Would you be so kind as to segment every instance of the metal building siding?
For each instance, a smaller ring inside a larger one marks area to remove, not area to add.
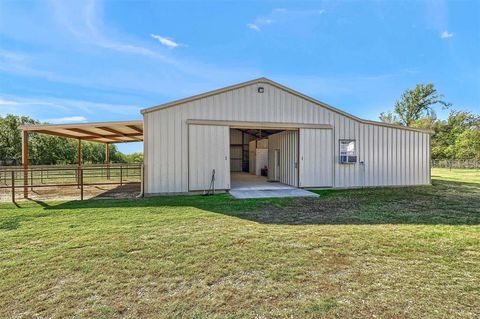
[[[226,126],[190,125],[188,129],[189,133],[189,187],[189,191],[208,190],[212,176],[212,171],[215,170],[215,189],[230,189],[229,147],[229,128]]]
[[[253,140],[249,142],[249,173],[251,174],[255,174],[256,172],[256,147],[257,141]]]
[[[334,159],[333,152],[333,135],[331,129],[299,129],[299,161],[300,187],[333,187],[333,163]]]
[[[365,173],[364,178],[365,182],[362,186],[393,186],[429,184],[429,147],[428,145],[429,135],[425,133],[372,125],[364,125],[363,147],[360,148],[360,161],[364,161]]]
[[[233,172],[241,172],[242,170],[242,148],[237,146],[243,143],[242,136],[242,132],[238,130],[234,129],[229,129],[230,135],[230,144],[236,144],[236,146],[231,146],[230,149],[230,170]]]
[[[278,149],[280,154],[280,161],[279,182],[293,186],[298,186],[298,131],[285,131],[268,136],[268,147],[269,167],[274,168],[274,150]],[[269,169],[268,174],[270,179],[274,180],[273,171]]]
[[[147,129],[145,133],[146,164],[146,193],[181,192],[188,191],[188,135],[186,120],[191,119],[266,122],[317,124],[329,124],[333,126],[334,164],[334,187],[348,187],[394,185],[422,184],[429,183],[429,138],[428,133],[424,133],[363,123],[299,97],[267,83],[248,86],[192,101],[175,106],[143,114]],[[363,167],[359,164],[339,164],[339,139],[355,139],[357,143],[357,153],[360,161],[364,160],[365,177],[363,175]],[[413,172],[413,147],[423,147],[416,144],[423,139],[428,141],[421,151],[428,154],[421,160],[421,166]],[[385,157],[387,149],[392,152],[395,144],[400,154],[396,162],[393,155]],[[256,92],[259,85],[265,88],[263,95]],[[418,180],[413,174],[420,174]],[[385,136],[385,132],[392,134]]]

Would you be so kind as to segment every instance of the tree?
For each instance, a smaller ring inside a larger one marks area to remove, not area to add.
[[[451,104],[444,101],[443,99],[443,95],[439,94],[433,84],[417,84],[415,88],[406,90],[395,104],[394,111],[392,112],[382,112],[379,117],[381,121],[389,123],[407,126],[412,126],[416,122],[424,118],[432,118],[436,117],[435,112],[432,106],[439,104],[446,108],[450,107]]]
[[[463,159],[473,159],[480,160],[480,128],[476,129],[470,129],[466,130],[459,135],[453,147],[455,152],[455,157]]]
[[[9,114],[4,117],[0,117],[0,161],[20,161],[21,157],[21,143],[22,139],[21,134],[19,127],[26,124],[35,124],[39,122],[25,116],[15,116]]]
[[[136,153],[126,154],[125,155],[125,159],[127,163],[142,163],[143,161],[143,153],[135,152]]]
[[[60,137],[34,133],[30,133],[31,135],[29,144],[30,156],[30,163],[36,165],[46,165],[67,164],[76,163],[77,159],[77,146],[75,141]]]
[[[30,163],[36,165],[41,164],[45,165],[66,164],[73,164],[77,163],[77,140],[42,134],[30,133],[29,143],[30,159]],[[40,122],[25,116],[20,116],[8,115],[4,117],[0,117],[0,165],[9,164],[19,164],[21,159],[21,152],[22,142],[20,126],[26,124],[37,124]],[[103,143],[87,142],[82,142],[82,161],[87,164],[94,163],[105,163],[105,147]],[[115,145],[109,145],[110,151],[110,159],[112,163],[126,163],[125,154],[119,152]]]
[[[460,138],[460,136],[467,130],[480,130],[480,116],[466,111],[460,111],[452,110],[449,115],[448,119],[445,121],[436,121],[432,128],[434,131],[432,138],[432,158],[465,158],[466,152],[460,152],[460,149],[455,145],[466,137]]]

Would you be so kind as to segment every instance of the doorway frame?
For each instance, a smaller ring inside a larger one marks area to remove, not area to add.
[[[300,129],[304,128],[323,129],[334,129],[333,125],[327,124],[294,123],[270,122],[239,121],[223,120],[188,119],[186,120],[187,128],[189,124],[198,125],[211,125],[226,126],[230,129],[266,129],[288,131],[297,131],[297,164],[296,168],[297,182],[297,186],[292,186],[294,187],[301,188],[300,173],[300,164],[301,166],[299,145],[300,141]],[[228,149],[228,157],[230,160],[230,146]],[[276,178],[278,176],[276,171],[275,176]]]

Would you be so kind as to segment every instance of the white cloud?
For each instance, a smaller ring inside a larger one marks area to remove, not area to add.
[[[249,23],[248,25],[247,23],[247,27],[251,29],[256,31],[260,31],[259,25],[258,27],[256,24]]]
[[[13,61],[17,62],[25,60],[25,55],[10,51],[0,49],[0,59],[10,60]]]
[[[54,118],[41,120],[41,122],[44,122],[52,124],[58,124],[77,123],[82,123],[87,122],[87,118],[86,118],[83,116],[70,116],[68,117]]]
[[[135,44],[127,43],[123,40],[117,40],[118,34],[105,26],[101,17],[100,10],[97,6],[97,2],[89,0],[85,2],[69,2],[54,1],[53,5],[55,16],[60,23],[72,34],[84,42],[90,43],[99,47],[125,53],[147,56],[153,58],[159,59],[167,63],[176,64],[176,61],[157,52],[149,48]],[[105,33],[104,30],[108,30],[109,34]],[[117,35],[112,37],[112,33]]]
[[[0,47],[0,73],[8,73],[30,78],[39,78],[58,83],[64,83],[97,90],[113,90],[122,95],[126,92],[142,96],[142,103],[158,103],[154,100],[145,101],[146,92],[155,94],[156,99],[172,99],[214,88],[225,84],[238,82],[263,75],[257,68],[244,66],[239,67],[223,66],[197,59],[193,56],[185,57],[174,56],[175,51],[187,45],[179,43],[177,49],[169,49],[159,44],[148,33],[141,38],[133,34],[126,33],[109,24],[104,18],[104,9],[101,1],[84,0],[86,1],[53,1],[47,6],[34,6],[33,10],[40,10],[41,14],[25,12],[20,14],[13,10],[11,15],[7,11],[4,16],[13,16],[17,18],[7,20],[13,27],[8,29],[10,37],[38,45],[42,44],[49,49],[32,52],[7,51]],[[68,64],[66,52],[71,52],[78,60],[78,65],[65,69],[64,65]],[[36,118],[58,117],[82,114],[66,111],[60,114],[42,114]],[[1,105],[0,113],[19,112],[23,105],[15,109],[13,105]],[[88,72],[83,65],[91,65],[91,55],[98,57],[98,67]],[[42,26],[34,36],[31,31],[32,26],[38,24]],[[112,61],[122,61],[124,67],[118,69]],[[131,114],[138,115],[138,110]],[[35,106],[29,106],[33,111]]]
[[[154,34],[150,34],[151,37],[157,40],[163,45],[171,49],[173,49],[179,46],[179,44],[171,39],[169,38],[163,37],[159,35]]]
[[[0,106],[8,106],[19,105],[19,103],[15,101],[11,100],[8,100],[0,98]]]
[[[449,38],[453,37],[453,33],[446,30],[441,33],[441,38]]]
[[[27,97],[8,95],[0,95],[0,100],[1,112],[2,114],[13,113],[13,114],[33,112],[33,113],[44,112],[56,112],[52,114],[64,115],[67,117],[73,117],[70,114],[74,113],[99,114],[107,112],[111,115],[115,114],[133,116],[138,116],[139,114],[140,107],[131,105],[103,103],[93,102],[86,100],[63,99],[51,97]]]
[[[251,23],[246,24],[247,27],[258,32],[262,30],[266,26],[276,23],[292,23],[292,21],[302,20],[310,18],[314,18],[325,13],[325,10],[321,9],[309,10],[288,10],[284,8],[275,8],[268,14],[263,16],[259,16]]]

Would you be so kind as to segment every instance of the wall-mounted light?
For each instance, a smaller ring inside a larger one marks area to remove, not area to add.
[[[257,90],[258,93],[264,93],[264,87],[258,87]]]

